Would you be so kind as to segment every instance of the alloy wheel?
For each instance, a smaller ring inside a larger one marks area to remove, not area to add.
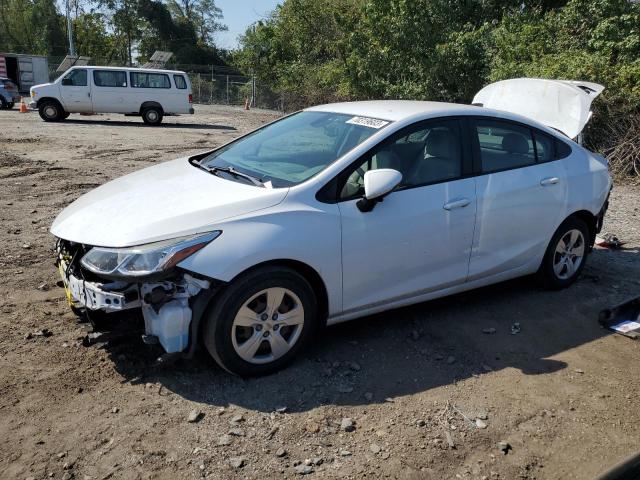
[[[583,233],[577,229],[570,229],[560,239],[558,243],[554,254],[553,265],[554,273],[559,279],[564,280],[572,277],[579,268],[583,260],[585,253],[585,241]]]
[[[298,296],[289,289],[276,287],[272,287],[259,292],[246,301],[238,311],[235,316],[231,330],[232,342],[235,352],[244,360],[250,363],[259,364],[269,363],[285,355],[296,343],[300,337],[304,324],[304,308]]]

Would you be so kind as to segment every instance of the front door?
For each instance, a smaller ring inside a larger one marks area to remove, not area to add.
[[[345,180],[341,186],[339,206],[342,226],[343,313],[407,298],[463,283],[466,279],[475,219],[476,203],[474,178],[463,179],[463,160],[465,155],[461,140],[461,124],[456,120],[432,120],[409,127],[396,134],[359,160],[344,176]],[[361,212],[355,205],[363,193],[363,179],[365,172],[377,168],[392,168],[402,172],[403,179],[399,187],[369,212]]]
[[[65,75],[60,84],[60,93],[63,106],[68,113],[90,113],[93,111],[92,107],[91,88],[88,81],[88,73],[87,69],[74,69]]]

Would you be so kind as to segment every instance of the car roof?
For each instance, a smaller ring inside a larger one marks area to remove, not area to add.
[[[154,73],[177,74],[187,74],[183,71],[160,69],[146,68],[126,67],[104,66],[76,65],[70,68],[73,69],[79,69],[83,68],[92,69],[117,70],[127,71],[131,71],[150,72]]]
[[[391,100],[382,100],[378,101],[363,101],[336,103],[316,106],[305,109],[305,111],[315,111],[330,112],[369,117],[392,121],[398,121],[421,114],[441,114],[452,115],[459,114],[464,115],[485,114],[487,109],[475,106],[451,103],[427,101]]]

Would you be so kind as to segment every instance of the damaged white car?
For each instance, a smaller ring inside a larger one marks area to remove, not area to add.
[[[590,104],[603,88],[592,83],[520,79],[491,84],[476,95],[475,106],[413,101],[366,101],[313,107],[278,120],[213,151],[156,165],[107,183],[76,200],[57,217],[50,230],[57,238],[58,264],[71,306],[108,318],[124,310],[139,309],[144,318],[147,342],[157,342],[169,353],[189,356],[201,342],[224,369],[243,376],[267,374],[288,364],[298,351],[316,340],[319,327],[537,272],[546,286],[560,288],[570,285],[580,273],[602,223],[612,184],[605,159],[574,142],[590,117]]]

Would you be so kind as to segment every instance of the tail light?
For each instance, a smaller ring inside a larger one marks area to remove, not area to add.
[[[188,95],[188,99],[189,103],[193,103],[193,95],[191,93]]]

